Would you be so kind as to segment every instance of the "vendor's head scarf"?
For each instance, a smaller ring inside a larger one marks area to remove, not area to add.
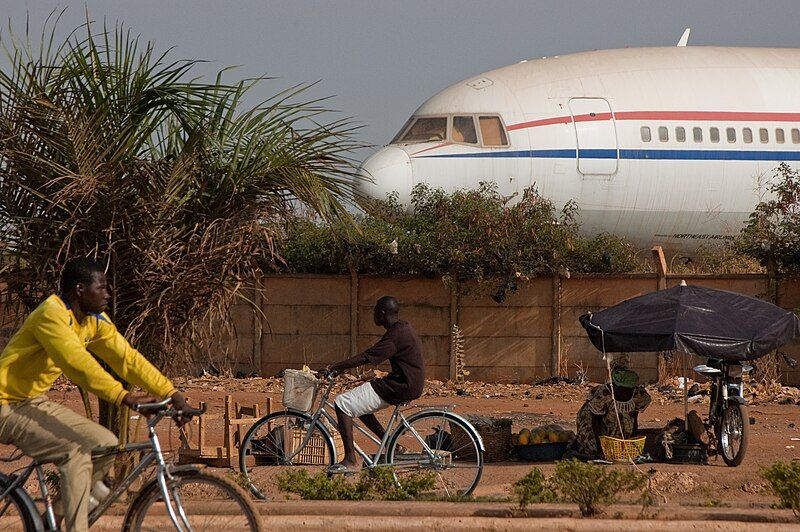
[[[638,384],[639,378],[638,374],[634,371],[620,368],[613,370],[611,375],[613,384],[621,388],[633,388]]]

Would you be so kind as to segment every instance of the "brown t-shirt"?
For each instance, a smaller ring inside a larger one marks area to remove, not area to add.
[[[425,369],[420,340],[413,328],[405,321],[398,321],[391,326],[377,343],[362,353],[368,362],[376,365],[388,360],[391,366],[391,371],[386,377],[370,381],[371,385],[379,397],[390,404],[395,405],[418,398],[422,395],[425,379]]]

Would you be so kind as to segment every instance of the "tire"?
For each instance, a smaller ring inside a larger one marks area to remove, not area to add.
[[[12,491],[0,500],[0,529],[5,530],[21,530],[25,532],[39,532],[45,529],[44,525],[42,521],[35,503],[24,489],[18,487]],[[5,475],[0,474],[0,493],[2,493],[13,483],[13,479]]]
[[[242,440],[239,451],[239,466],[254,496],[260,499],[266,499],[269,490],[275,490],[277,485],[277,476],[284,470],[284,466],[312,465],[319,466],[328,466],[336,463],[337,456],[334,442],[328,430],[318,421],[312,430],[311,436],[305,444],[295,446],[294,442],[301,444],[312,421],[310,416],[302,412],[290,411],[281,411],[267,415],[254,424]]]
[[[435,476],[434,488],[420,494],[425,498],[462,498],[470,496],[481,478],[483,466],[483,446],[475,428],[462,418],[449,412],[437,411],[423,411],[409,417],[407,421],[410,428],[401,423],[390,438],[387,449],[387,464],[394,466],[396,480],[401,481],[403,474],[418,472],[433,472]],[[401,452],[399,446],[405,447],[405,452]],[[428,454],[428,448],[433,455]],[[424,447],[420,438],[425,442]]]
[[[747,449],[749,437],[749,414],[746,406],[736,402],[729,402],[717,424],[715,431],[717,438],[717,451],[728,466],[737,466],[741,464]]]
[[[193,531],[208,531],[219,532],[228,530],[243,531],[264,531],[259,514],[247,492],[230,480],[211,472],[189,467],[171,471],[172,478],[168,483],[172,499],[180,497],[186,517]],[[144,486],[131,505],[125,517],[122,530],[128,532],[172,530],[173,526],[167,513],[157,479],[153,479]]]

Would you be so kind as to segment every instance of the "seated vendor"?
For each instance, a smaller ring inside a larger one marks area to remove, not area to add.
[[[642,385],[637,385],[639,378],[637,372],[622,368],[612,370],[613,396],[612,395],[612,386],[608,384],[598,386],[591,390],[586,401],[577,413],[577,437],[574,443],[574,453],[588,459],[603,458],[599,436],[609,436],[617,438],[631,438],[638,430],[638,414],[650,405],[651,397]],[[623,434],[619,433],[621,424]]]

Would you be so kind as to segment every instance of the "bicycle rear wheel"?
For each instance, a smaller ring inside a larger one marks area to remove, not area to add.
[[[8,494],[0,500],[0,530],[32,532],[37,532],[45,529],[42,522],[35,504],[28,494],[19,487]],[[6,491],[13,481],[10,478],[0,475],[0,489],[0,494]]]
[[[268,493],[277,489],[277,475],[286,470],[284,466],[328,466],[335,463],[336,455],[334,443],[330,435],[318,421],[313,427],[311,417],[303,413],[288,411],[280,411],[264,417],[251,427],[241,443],[239,453],[240,470],[249,483],[250,490],[258,499],[266,499]]]
[[[473,426],[460,417],[446,411],[423,411],[408,418],[408,426],[401,424],[392,436],[388,444],[387,463],[395,468],[395,476],[401,482],[403,475],[412,472],[430,473],[434,480],[433,488],[421,494],[425,498],[459,498],[469,496],[477,485],[482,474],[483,464],[483,450],[477,433]]]
[[[248,494],[244,490],[228,479],[207,471],[187,468],[172,471],[172,480],[167,479],[170,495],[176,512],[182,510],[183,519],[178,520],[188,522],[191,531],[259,531],[263,530],[259,514]],[[126,515],[122,530],[139,532],[171,530],[173,526],[169,516],[157,481],[154,479],[145,486],[133,502]]]

